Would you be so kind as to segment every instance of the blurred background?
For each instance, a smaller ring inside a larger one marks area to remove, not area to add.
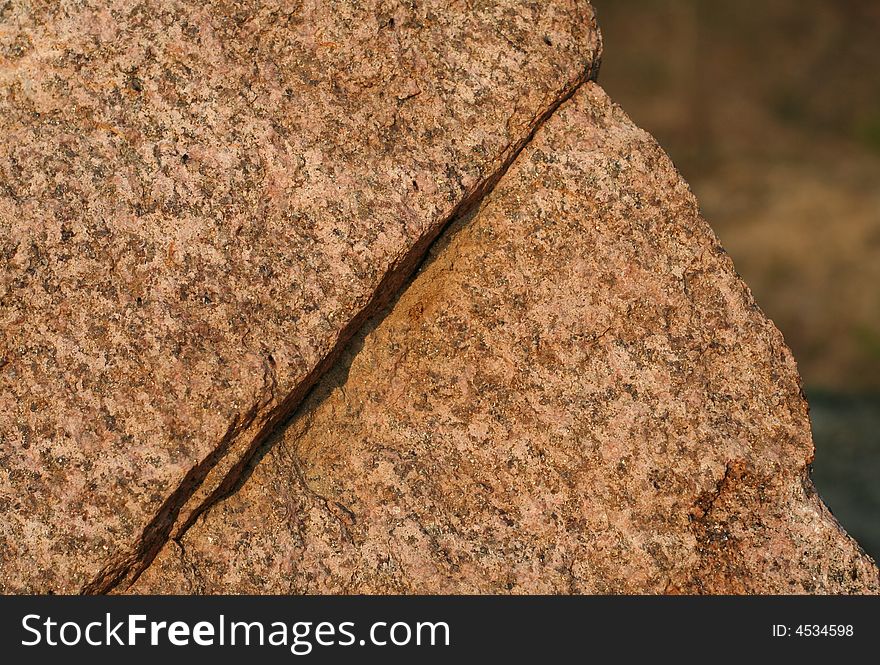
[[[811,407],[816,453],[813,476],[821,495],[843,525],[875,559],[880,559],[880,0],[593,0],[605,41],[605,55],[598,81],[640,126],[652,133],[669,153],[699,199],[704,212],[760,304],[784,334],[797,359]]]

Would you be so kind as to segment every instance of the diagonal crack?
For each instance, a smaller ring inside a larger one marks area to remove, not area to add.
[[[146,565],[140,566],[141,562],[152,561],[169,538],[180,511],[186,501],[204,481],[210,471],[228,451],[236,437],[249,426],[256,416],[258,408],[256,404],[240,418],[236,417],[232,422],[216,448],[201,462],[190,470],[176,489],[165,501],[145,529],[139,542],[133,552],[120,561],[112,561],[107,565],[88,583],[82,588],[81,593],[89,595],[94,594],[108,593],[128,579],[133,571],[142,572]]]
[[[402,259],[389,270],[376,288],[370,301],[344,328],[332,349],[301,383],[264,417],[258,417],[260,403],[255,404],[244,416],[233,421],[226,434],[211,454],[190,471],[144,530],[131,554],[110,563],[91,581],[82,588],[82,594],[104,594],[130,587],[151,564],[160,551],[170,539],[179,542],[200,516],[236,489],[254,457],[275,430],[289,418],[321,377],[333,367],[348,343],[372,317],[391,302],[402,291],[425,260],[432,245],[454,221],[468,214],[491,192],[543,124],[585,83],[596,80],[600,63],[601,46],[592,63],[574,80],[539,114],[532,119],[523,138],[509,145],[502,154],[500,165],[479,183],[432,231],[417,242]],[[234,460],[212,491],[186,514],[185,509],[204,488],[212,473],[222,466],[223,461],[232,455]]]

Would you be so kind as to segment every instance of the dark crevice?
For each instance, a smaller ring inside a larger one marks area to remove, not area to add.
[[[87,595],[108,593],[119,586],[126,586],[132,583],[146,567],[142,562],[151,562],[167,541],[183,505],[202,483],[210,471],[226,453],[237,435],[252,422],[257,412],[256,404],[241,418],[235,418],[217,447],[205,459],[190,470],[176,489],[165,501],[145,529],[139,543],[133,553],[120,560],[111,561],[98,574],[94,579],[82,588],[81,593]]]

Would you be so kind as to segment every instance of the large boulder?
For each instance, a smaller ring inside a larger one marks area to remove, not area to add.
[[[762,313],[701,215],[693,196],[663,151],[593,84],[587,83],[544,124],[476,212],[463,218],[438,242],[424,267],[389,310],[371,320],[290,421],[241,474],[233,493],[220,499],[165,548],[129,591],[144,593],[506,593],[847,593],[880,591],[877,569],[821,503],[808,476],[813,453],[808,414],[794,361],[777,329]]]
[[[217,491],[222,492],[273,427],[291,411],[361,323],[406,277],[448,220],[482,195],[552,109],[595,71],[600,44],[589,4],[579,0],[493,0],[476,3],[364,1],[88,0],[75,3],[6,3],[0,10],[0,555],[0,590],[7,592],[102,592],[134,578],[166,540],[181,531]]]

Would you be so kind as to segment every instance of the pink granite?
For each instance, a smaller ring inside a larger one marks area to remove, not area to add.
[[[0,535],[0,590],[7,592],[102,592],[132,579],[238,469],[274,426],[293,409],[359,324],[400,284],[447,221],[481,195],[517,153],[540,120],[595,71],[600,43],[589,3],[577,0],[448,2],[225,0],[86,0],[76,3],[41,1],[0,5]]]

